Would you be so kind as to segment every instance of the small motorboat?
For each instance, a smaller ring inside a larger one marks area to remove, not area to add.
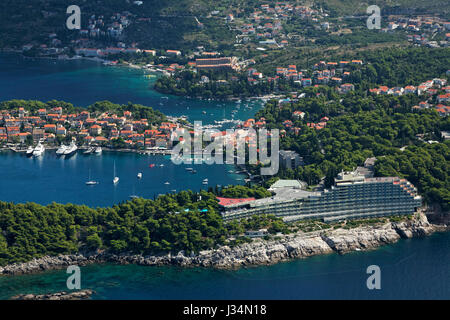
[[[142,177],[142,173],[138,173],[137,176],[138,179],[141,179]]]
[[[89,179],[86,183],[86,185],[91,185],[89,186],[93,185],[97,185],[99,183],[96,181],[91,179],[91,170],[89,170]]]

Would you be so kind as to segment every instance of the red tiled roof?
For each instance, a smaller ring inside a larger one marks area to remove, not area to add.
[[[257,200],[254,198],[230,198],[216,197],[219,201],[219,205],[224,206],[228,206],[240,203],[248,202],[250,201]]]

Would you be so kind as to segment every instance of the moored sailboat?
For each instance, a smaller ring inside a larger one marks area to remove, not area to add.
[[[119,178],[120,177],[116,176],[116,170],[115,161],[114,163],[114,171],[113,184],[115,185],[119,182]]]
[[[97,181],[91,180],[91,170],[89,170],[89,179],[86,183],[86,185],[97,185],[98,183]]]

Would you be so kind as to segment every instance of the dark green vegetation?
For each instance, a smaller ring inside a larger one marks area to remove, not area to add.
[[[294,150],[304,157],[307,165],[293,170],[288,169],[279,171],[280,177],[301,179],[312,185],[317,184],[325,176],[325,187],[331,186],[337,173],[343,170],[350,170],[362,165],[366,158],[376,156],[379,160],[376,166],[376,174],[380,176],[398,176],[406,178],[416,186],[427,204],[438,204],[447,212],[450,208],[450,141],[443,141],[440,130],[450,130],[450,121],[448,117],[442,118],[433,110],[427,110],[411,113],[411,107],[417,102],[417,97],[411,95],[398,97],[386,96],[371,96],[365,97],[349,94],[340,102],[328,103],[325,98],[305,98],[298,103],[286,104],[281,107],[275,102],[268,103],[265,109],[259,112],[255,118],[265,117],[269,127],[283,129],[283,120],[292,119],[292,113],[296,110],[306,111],[305,119],[295,121],[293,125],[301,128],[301,132],[298,136],[288,132],[281,142],[281,149]],[[306,122],[318,121],[323,115],[334,115],[324,129],[317,131],[306,126]],[[427,144],[428,139],[440,142],[435,144]],[[401,147],[406,147],[406,151],[400,151]]]
[[[63,43],[67,44],[78,35],[78,31],[73,31],[65,29],[65,23],[68,16],[66,12],[67,6],[75,4],[80,6],[82,15],[82,28],[86,28],[90,16],[94,14],[98,16],[102,15],[107,19],[116,13],[129,12],[135,17],[134,22],[126,30],[125,39],[120,39],[127,43],[138,42],[143,47],[159,49],[167,49],[171,47],[175,49],[187,49],[199,44],[211,43],[213,44],[219,40],[229,39],[233,40],[232,36],[219,18],[215,17],[206,18],[209,12],[219,9],[224,10],[226,7],[217,6],[217,2],[210,0],[147,0],[140,6],[134,5],[133,1],[115,0],[96,0],[79,2],[68,0],[5,0],[0,2],[0,47],[13,47],[20,48],[25,44],[35,42],[42,43],[48,41],[48,34],[55,32]],[[100,41],[106,45],[110,45],[118,41],[104,36]],[[205,27],[201,29],[194,18],[196,17],[201,20]],[[226,5],[229,0],[222,1]],[[137,20],[142,17],[145,20]]]
[[[0,48],[20,48],[25,44],[32,43],[39,44],[49,42],[48,34],[55,33],[65,46],[78,37],[78,32],[65,29],[65,22],[67,18],[66,8],[73,4],[80,6],[82,15],[82,28],[86,29],[88,20],[92,15],[103,16],[107,19],[117,13],[129,12],[133,17],[133,22],[125,31],[123,39],[119,39],[127,44],[137,43],[142,47],[157,49],[173,48],[183,50],[190,50],[200,45],[222,51],[235,50],[233,46],[237,33],[226,25],[223,19],[227,13],[233,13],[237,19],[248,18],[251,13],[262,4],[274,5],[279,1],[271,0],[263,1],[249,0],[223,0],[219,1],[207,0],[147,0],[140,6],[134,5],[133,1],[113,0],[72,1],[68,0],[2,0],[0,4]],[[364,44],[399,40],[398,36],[365,31],[366,8],[369,4],[354,0],[323,0],[315,2],[286,0],[293,5],[313,5],[316,9],[323,8],[333,19],[360,14],[361,19],[345,20],[345,25],[353,25],[353,20],[357,22],[357,29],[354,34],[332,37],[316,33],[314,28],[309,28],[307,33],[300,32],[297,26],[301,27],[304,22],[295,20],[284,23],[287,27],[291,26],[304,37],[317,39],[316,45],[353,44]],[[417,0],[406,0],[396,1],[379,0],[369,3],[380,5],[383,16],[394,13],[407,15],[435,13],[447,18],[449,14],[448,2],[440,0],[421,1]],[[107,46],[115,43],[119,40],[104,36],[94,40]],[[215,15],[209,14],[216,10],[220,12]],[[341,25],[342,21],[334,23]]]
[[[268,228],[270,234],[287,230],[281,219],[270,216],[253,217],[240,222],[234,221],[225,225],[218,211],[218,204],[213,193],[203,191],[196,193],[189,191],[183,191],[177,194],[171,194],[160,196],[154,200],[136,199],[108,208],[93,208],[71,204],[63,205],[55,203],[45,206],[32,203],[16,204],[0,202],[0,265],[29,260],[41,256],[73,253],[83,250],[105,249],[114,252],[124,252],[150,254],[184,251],[191,252],[213,248],[218,245],[228,243],[227,238],[231,236],[238,237],[230,244],[236,244],[247,240],[239,236],[247,229]],[[251,193],[253,190],[243,190]]]
[[[196,74],[190,71],[183,71],[176,74],[172,77],[160,77],[155,83],[154,89],[163,93],[184,96],[222,99],[239,96],[243,97],[256,96],[272,92],[275,88],[270,83],[264,82],[254,85],[248,83],[246,74],[226,73],[216,73],[210,72],[206,73],[202,72]],[[204,74],[211,81],[207,83],[200,83],[201,78]],[[225,83],[219,83],[215,81],[220,79],[228,82]],[[234,81],[231,77],[235,77]]]
[[[37,113],[39,109],[49,109],[57,107],[62,107],[65,113],[73,113],[83,111],[84,109],[73,106],[73,104],[61,101],[54,100],[46,102],[43,102],[35,100],[24,100],[16,99],[12,100],[0,102],[0,110],[10,110],[17,109],[22,107],[27,111],[33,114]]]
[[[134,104],[130,103],[121,105],[106,101],[96,102],[86,108],[76,107],[69,103],[62,101],[58,101],[54,100],[46,102],[31,100],[12,100],[8,101],[0,102],[0,110],[17,110],[21,107],[28,111],[28,115],[39,116],[38,109],[46,109],[48,113],[52,113],[51,109],[57,107],[62,107],[64,115],[77,114],[84,111],[89,111],[92,118],[104,113],[114,114],[120,117],[123,116],[125,111],[130,111],[132,119],[136,120],[147,119],[148,127],[142,127],[137,130],[141,134],[148,128],[159,125],[167,119],[165,115],[159,111],[139,104]],[[56,140],[58,145],[62,143],[70,143],[73,136],[79,134],[79,130],[72,128],[70,123],[66,122],[63,126],[69,131],[66,136],[57,135]],[[125,141],[122,136],[109,142],[103,142],[100,144],[116,149],[127,149],[131,147]],[[25,142],[26,145],[33,145],[33,139],[30,134]],[[103,135],[108,137],[110,133],[110,129],[106,127],[103,131]],[[13,137],[10,142],[21,143],[17,137]],[[6,139],[1,141],[0,144],[6,143]],[[49,119],[48,122],[51,123],[55,121]]]
[[[266,75],[275,76],[276,66],[285,67],[289,64],[296,64],[298,70],[305,69],[312,70],[313,66],[321,60],[338,62],[343,60],[348,61],[355,59],[362,60],[364,64],[362,67],[350,67],[351,76],[344,81],[355,84],[357,90],[359,88],[366,89],[371,88],[375,85],[383,85],[391,87],[395,86],[416,85],[423,81],[429,80],[438,77],[444,77],[450,63],[450,48],[436,48],[432,49],[421,47],[409,47],[405,48],[386,48],[373,50],[355,51],[347,51],[343,54],[334,51],[316,52],[309,49],[301,49],[295,53],[287,55],[278,50],[269,52],[267,58],[257,60],[257,69]]]
[[[357,93],[364,96],[368,89],[383,85],[391,87],[398,86],[417,85],[424,81],[439,77],[444,78],[450,62],[450,48],[433,49],[418,47],[409,47],[372,50],[368,50],[356,53],[349,53],[344,56],[331,54],[326,60],[338,62],[343,60],[350,61],[355,58],[364,61],[364,66],[349,66],[346,70],[350,71],[350,76],[343,81],[354,84]],[[245,73],[227,72],[201,72],[197,73],[187,70],[176,73],[173,77],[160,77],[155,84],[155,89],[163,93],[184,96],[222,99],[232,97],[242,97],[257,96],[271,93],[282,94],[301,90],[311,94],[319,91],[325,94],[329,100],[340,99],[334,88],[327,90],[325,86],[321,90],[310,88],[304,89],[292,81],[281,78],[274,83],[263,80],[254,85],[249,82]],[[311,61],[300,52],[291,58],[285,56],[280,52],[278,58],[274,52],[269,54],[278,60],[272,61],[267,57],[267,63],[263,60],[257,61],[257,69],[267,76],[275,76],[276,66],[285,67],[289,64],[297,64],[297,70],[307,68],[304,77],[312,77],[313,65],[325,58],[312,55]],[[205,83],[201,82],[201,76],[208,76],[209,82]],[[216,81],[218,80],[226,80],[225,84]]]
[[[410,48],[393,48],[380,50],[366,51],[351,55],[349,59],[361,59],[366,64],[363,68],[351,74],[350,78],[350,82],[360,85],[364,89],[369,88],[373,85],[384,85],[389,87],[411,85],[417,85],[424,81],[439,77],[444,78],[450,64],[450,48],[440,48],[432,49],[420,47]]]
[[[337,173],[341,170],[352,170],[357,166],[361,166],[366,158],[375,156],[379,159],[374,170],[377,176],[398,176],[406,178],[416,186],[427,204],[438,204],[445,211],[450,210],[450,143],[441,139],[441,131],[450,131],[450,122],[448,117],[442,118],[433,109],[412,113],[412,107],[425,99],[416,95],[390,96],[375,96],[368,93],[368,89],[381,85],[396,86],[417,85],[424,81],[439,77],[446,78],[446,71],[450,62],[450,49],[405,48],[394,48],[382,50],[368,51],[348,55],[346,60],[361,59],[366,63],[362,68],[352,70],[349,82],[355,83],[355,91],[344,96],[337,94],[333,88],[325,87],[303,89],[307,96],[295,103],[289,103],[281,106],[276,102],[269,102],[264,109],[257,114],[256,118],[265,117],[269,128],[285,129],[282,123],[286,120],[293,120],[294,126],[302,128],[299,136],[289,132],[282,141],[282,149],[296,150],[305,160],[307,165],[296,170],[281,170],[280,176],[301,179],[314,186],[325,176],[325,187],[331,186]],[[307,127],[306,122],[319,122],[324,115],[331,118],[326,128],[319,131]],[[291,116],[296,109],[306,113],[304,120],[295,120]],[[331,56],[329,61],[339,61],[345,58],[341,56]],[[427,144],[429,140],[438,141],[438,144]]]
[[[382,15],[393,14],[420,14],[439,13],[447,16],[450,12],[446,6],[447,2],[439,0],[429,0],[425,1],[417,0],[399,0],[395,1],[383,0],[374,0],[369,3],[358,0],[319,0],[318,4],[322,5],[324,9],[329,10],[336,15],[364,15],[368,5],[378,5],[382,10]]]
[[[255,186],[252,188],[244,186],[238,185],[234,186],[229,186],[221,189],[214,193],[218,195],[218,196],[228,198],[244,198],[253,197],[259,199],[271,196],[271,192],[264,188],[265,187]]]
[[[122,105],[117,104],[107,101],[101,101],[93,104],[87,108],[88,111],[96,113],[105,113],[103,112],[115,113],[118,115],[122,115],[126,111],[132,112],[132,117],[135,119],[147,119],[150,124],[160,124],[161,122],[166,120],[166,116],[161,112],[150,107],[144,106],[143,105],[130,103]]]
[[[428,145],[424,144],[420,146],[412,146],[408,148],[403,152],[396,152],[381,158],[377,162],[375,168],[376,174],[380,176],[400,176],[407,179],[418,187],[420,192],[424,194],[425,200],[428,204],[439,204],[444,212],[450,211],[450,179],[449,175],[450,169],[450,142]]]

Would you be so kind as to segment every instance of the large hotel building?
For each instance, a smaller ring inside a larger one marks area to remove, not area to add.
[[[237,199],[233,202],[228,199],[224,202],[219,198],[224,220],[238,219],[247,217],[257,214],[270,214],[282,217],[285,222],[291,222],[304,219],[320,219],[325,222],[355,218],[395,215],[405,215],[412,214],[422,203],[422,199],[417,193],[417,189],[407,180],[395,177],[368,178],[356,172],[341,172],[335,180],[335,184],[331,189],[318,192],[310,192],[294,188],[280,188],[275,191],[275,195],[270,198],[258,199]]]
[[[221,58],[212,58],[196,59],[196,66],[197,70],[231,70],[236,68],[236,58],[234,57],[223,57]]]

